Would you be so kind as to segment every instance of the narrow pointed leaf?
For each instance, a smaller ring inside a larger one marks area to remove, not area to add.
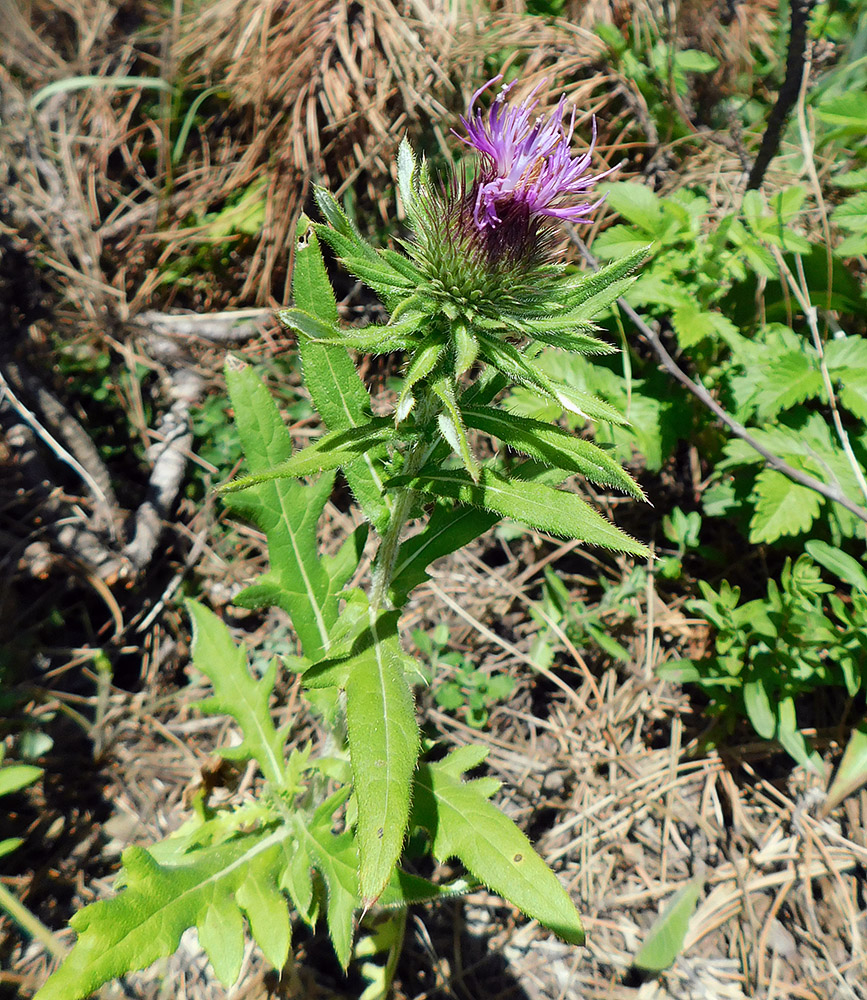
[[[357,657],[346,684],[347,702],[347,724],[352,770],[358,809],[357,839],[360,856],[360,888],[365,905],[373,903],[383,890],[395,867],[401,851],[408,823],[411,781],[419,750],[419,735],[412,694],[404,674],[403,660],[407,659],[400,646],[394,617],[390,615],[371,624],[373,642],[365,656]]]
[[[828,791],[826,800],[822,806],[822,813],[825,817],[846,798],[867,784],[867,723],[862,722],[857,728],[853,729],[839,766]]]
[[[634,967],[652,973],[659,973],[671,966],[680,953],[688,930],[690,919],[694,911],[703,887],[703,879],[695,879],[677,891],[650,928],[646,939],[634,961]]]
[[[585,938],[579,915],[556,876],[535,851],[520,829],[489,801],[499,783],[488,779],[462,781],[459,772],[478,762],[478,754],[455,758],[454,753],[441,762],[419,765],[415,780],[413,823],[424,828],[432,835],[434,856],[441,862],[457,857],[474,877],[570,943],[582,944]]]
[[[331,344],[368,353],[384,353],[407,349],[412,343],[410,335],[417,330],[419,322],[417,315],[408,316],[392,325],[375,325],[359,329],[342,327],[338,324],[323,320],[298,308],[289,308],[278,311],[278,318],[283,325],[295,330],[311,341],[322,344]]]
[[[478,484],[461,470],[426,469],[414,477],[396,477],[388,482],[391,487],[407,486],[423,493],[452,499],[527,523],[539,529],[560,536],[579,539],[592,544],[646,558],[650,551],[608,521],[576,495],[538,483],[520,482],[505,479],[487,468],[482,468]]]
[[[307,388],[319,413],[330,431],[365,425],[370,419],[370,401],[369,396],[348,353],[335,347],[327,347],[302,338],[299,346]],[[336,323],[338,319],[337,307],[316,236],[311,233],[303,245],[299,244],[293,278],[293,291],[296,305],[307,312]],[[380,533],[387,528],[392,501],[384,495],[382,463],[366,454],[344,469],[343,473],[365,515]]]
[[[220,487],[218,492],[225,494],[241,491],[258,484],[278,479],[297,478],[339,468],[357,460],[360,454],[379,451],[383,455],[387,443],[395,437],[393,423],[388,417],[373,418],[365,425],[327,433],[321,438],[302,450],[294,453],[290,459],[266,471],[252,475],[240,477]]]
[[[492,365],[513,380],[535,390],[557,402],[566,410],[588,418],[622,425],[627,423],[624,417],[613,407],[589,393],[561,383],[525,361],[518,350],[510,344],[480,334],[479,339],[482,356]]]
[[[452,502],[437,504],[424,529],[401,543],[391,585],[391,595],[395,606],[401,607],[412,589],[428,579],[427,567],[436,560],[459,549],[491,528],[500,519],[498,514],[469,507],[455,509]]]
[[[397,413],[405,416],[409,411],[408,401],[415,385],[431,373],[445,352],[446,344],[442,338],[432,336],[427,339],[415,350],[405,376],[403,385],[396,408]]]
[[[574,309],[583,304],[604,301],[606,291],[613,283],[629,277],[637,270],[650,254],[651,244],[634,251],[626,256],[607,265],[594,272],[577,275],[563,283],[561,291],[568,292],[568,304],[570,309]],[[590,317],[600,310],[596,309],[584,314]]]
[[[445,438],[460,457],[467,471],[475,483],[479,480],[480,464],[472,451],[468,441],[466,428],[455,398],[453,388],[446,379],[440,379],[431,386],[432,390],[444,404],[446,408],[445,412],[439,415],[440,428]]]
[[[646,499],[641,488],[610,455],[594,444],[570,433],[559,427],[490,407],[471,406],[461,408],[467,425],[487,433],[513,448],[552,466],[582,474],[592,482],[614,487],[639,499]]]

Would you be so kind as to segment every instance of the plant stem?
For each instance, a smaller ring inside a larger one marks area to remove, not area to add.
[[[397,491],[389,524],[378,550],[372,576],[370,606],[372,611],[377,611],[385,605],[400,546],[401,535],[414,499],[415,491],[407,486]],[[412,476],[421,468],[428,456],[430,449],[430,443],[421,438],[409,448],[402,471],[403,475]],[[426,392],[418,402],[417,423],[423,427],[433,416],[438,403]]]
[[[39,941],[52,956],[57,959],[64,959],[67,954],[67,949],[42,922],[0,882],[0,907],[28,934],[33,938]]]

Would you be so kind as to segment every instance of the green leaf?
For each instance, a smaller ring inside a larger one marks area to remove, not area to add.
[[[658,196],[646,185],[635,182],[618,181],[601,184],[599,189],[606,195],[606,203],[617,213],[641,229],[650,237],[657,238],[663,231],[665,219]]]
[[[704,310],[695,302],[691,301],[677,307],[672,314],[672,323],[677,336],[679,346],[684,349],[689,349],[704,339],[714,337],[717,331],[717,325],[713,313]]]
[[[769,420],[784,410],[811,398],[824,396],[822,376],[815,362],[802,351],[790,351],[775,357],[773,365],[764,369],[756,382],[755,394],[758,406],[757,413],[761,420]]]
[[[578,914],[558,879],[537,853],[517,826],[488,801],[500,784],[490,778],[462,781],[463,772],[481,763],[488,751],[485,747],[467,746],[454,751],[441,762],[420,764],[415,779],[413,823],[426,829],[431,835],[434,856],[441,862],[456,856],[474,877],[571,944],[583,944],[584,934]]]
[[[271,568],[259,582],[272,588],[276,603],[289,613],[306,655],[315,660],[329,645],[329,629],[337,617],[337,599],[330,592],[330,580],[317,555],[317,524],[331,491],[332,479],[326,475],[310,486],[284,480],[263,483],[225,498],[227,505],[256,524],[267,535]],[[226,367],[226,378],[244,451],[251,474],[262,473],[289,460],[292,453],[292,443],[273,400],[252,369],[230,355]]]
[[[192,657],[194,666],[212,681],[214,695],[200,703],[200,708],[210,714],[228,714],[237,721],[243,733],[243,742],[230,751],[232,759],[255,759],[266,779],[277,787],[282,786],[285,778],[284,755],[285,733],[278,732],[272,721],[269,707],[276,676],[276,659],[261,680],[254,680],[249,672],[243,647],[236,646],[225,624],[210,611],[190,598],[186,603],[193,623]]]
[[[354,349],[366,353],[378,354],[408,349],[413,343],[411,335],[417,331],[419,324],[419,314],[411,314],[389,325],[372,325],[362,328],[344,328],[338,323],[327,321],[298,308],[288,308],[277,311],[278,318],[283,325],[302,334],[304,338],[316,343]]]
[[[863,722],[853,730],[822,807],[822,813],[825,817],[846,798],[867,784],[867,725]]]
[[[346,682],[348,739],[358,812],[357,840],[360,857],[360,887],[365,906],[372,904],[385,888],[399,858],[408,823],[411,780],[419,749],[419,736],[412,695],[404,673],[404,662],[408,657],[401,649],[396,630],[396,614],[390,613],[371,623],[372,643],[363,655],[356,657]]]
[[[513,345],[479,334],[481,351],[485,359],[493,366],[514,381],[532,388],[558,403],[568,411],[587,418],[623,425],[626,419],[613,407],[589,393],[551,378],[538,367],[526,362]]]
[[[647,236],[643,233],[638,233],[627,225],[619,224],[610,227],[599,234],[593,242],[592,248],[595,255],[599,258],[605,260],[618,260],[628,254],[644,249],[647,243]]]
[[[278,886],[277,880],[281,859],[281,845],[276,845],[269,850],[256,855],[246,869],[246,876],[236,892],[235,899],[247,917],[252,935],[275,970],[282,970],[287,961],[291,938],[288,901]]]
[[[408,486],[423,493],[452,499],[530,524],[539,529],[560,536],[579,539],[611,549],[645,557],[649,555],[648,550],[608,521],[576,495],[536,483],[508,480],[483,467],[477,484],[463,471],[425,468],[416,477],[397,477],[389,482],[389,487]]]
[[[776,730],[777,718],[771,705],[767,690],[762,680],[752,680],[744,683],[743,690],[744,703],[748,717],[756,732],[765,739],[772,739]]]
[[[467,507],[455,509],[452,503],[438,503],[424,529],[401,543],[391,584],[391,596],[395,606],[401,607],[412,589],[428,579],[426,568],[434,561],[461,548],[484,533],[498,521],[499,515]]]
[[[867,191],[862,191],[847,199],[834,209],[831,215],[830,220],[841,228],[853,233],[862,234],[867,230]]]
[[[778,713],[777,738],[784,748],[796,762],[818,774],[822,774],[821,759],[815,751],[811,751],[803,735],[798,729],[794,701],[790,695],[779,700]]]
[[[480,465],[470,447],[462,414],[457,404],[453,387],[447,379],[443,378],[436,381],[431,387],[434,394],[441,400],[446,410],[438,415],[438,423],[443,437],[460,457],[464,467],[474,481],[478,483]]]
[[[436,336],[431,336],[422,343],[414,352],[405,376],[404,381],[395,411],[397,422],[404,420],[408,414],[414,402],[412,398],[412,390],[419,381],[427,377],[434,369],[446,351],[447,344],[443,338]]]
[[[652,973],[659,973],[671,966],[679,954],[686,936],[691,918],[702,890],[703,880],[695,879],[678,890],[651,926],[646,939],[633,963],[636,968]]]
[[[853,588],[867,595],[867,574],[860,563],[848,554],[833,546],[823,541],[814,539],[807,542],[805,546],[806,550],[812,558]]]
[[[314,343],[303,338],[299,345],[306,386],[318,411],[330,431],[343,430],[364,425],[370,421],[370,398],[355,367],[346,350]],[[293,281],[293,289],[296,305],[307,312],[334,323],[338,321],[337,307],[316,237],[311,233],[306,243],[298,245]],[[380,533],[385,531],[390,516],[391,500],[385,497],[381,463],[368,454],[344,469],[343,473],[365,515]]]
[[[186,864],[161,865],[145,850],[137,846],[128,847],[122,856],[126,886],[113,898],[92,903],[74,915],[70,923],[79,936],[70,954],[37,994],[40,1000],[81,1000],[112,979],[143,968],[175,951],[186,928],[195,926],[217,976],[228,987],[238,978],[243,954],[243,921],[235,896],[255,860],[290,834],[283,828],[275,832],[243,835],[219,845],[197,851]]]
[[[718,60],[708,53],[695,49],[685,49],[674,52],[674,64],[680,71],[695,73],[707,73],[712,72],[718,68],[719,64]]]
[[[608,295],[610,287],[614,284],[631,277],[650,254],[651,247],[645,240],[642,246],[602,267],[596,271],[584,272],[563,281],[558,290],[558,296],[562,294],[567,309],[571,311],[580,307],[584,307],[582,315],[591,318],[601,312],[612,300]]]
[[[37,766],[19,764],[0,768],[0,796],[15,792],[35,782],[42,775],[43,770]]]
[[[295,452],[290,459],[264,472],[242,477],[220,487],[218,492],[225,494],[241,491],[258,484],[284,478],[298,478],[336,469],[357,460],[358,456],[369,451],[384,453],[386,444],[396,436],[392,420],[387,417],[371,418],[366,425],[330,432],[299,452]]]
[[[776,470],[764,469],[758,474],[751,498],[755,504],[755,510],[750,523],[750,542],[754,544],[762,542],[772,542],[784,535],[794,535],[808,530],[819,514],[822,499],[818,493],[793,481]]]
[[[571,472],[580,473],[593,482],[614,487],[638,499],[646,499],[641,488],[610,455],[594,444],[578,437],[556,426],[489,407],[471,407],[463,407],[463,416],[468,425],[489,434],[518,451],[531,456],[546,464]]]

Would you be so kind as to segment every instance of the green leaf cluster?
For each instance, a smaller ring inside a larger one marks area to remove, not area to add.
[[[769,580],[766,596],[742,602],[740,589],[724,581],[718,590],[699,580],[703,598],[688,602],[689,611],[704,619],[714,628],[716,655],[704,659],[672,661],[659,668],[661,677],[700,685],[712,699],[709,710],[729,732],[740,718],[746,718],[760,737],[777,740],[798,763],[812,766],[816,760],[798,727],[797,700],[821,688],[837,687],[854,697],[864,690],[867,679],[867,575],[856,559],[828,544],[817,540],[807,543],[807,552],[794,561],[787,559],[779,581]],[[841,579],[845,597],[822,578],[820,565]]]

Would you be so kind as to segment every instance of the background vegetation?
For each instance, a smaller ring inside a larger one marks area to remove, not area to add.
[[[174,829],[203,790],[243,798],[246,776],[210,755],[227,720],[197,713],[204,679],[188,669],[189,630],[179,606],[186,595],[204,600],[247,640],[258,667],[298,651],[284,620],[235,608],[231,597],[264,566],[263,536],[230,517],[211,491],[237,468],[240,453],[219,371],[230,343],[264,371],[299,444],[319,433],[299,384],[294,342],[274,324],[272,308],[288,301],[294,225],[316,182],[328,186],[366,233],[396,238],[394,153],[404,133],[436,166],[461,154],[449,131],[473,91],[499,71],[578,106],[578,137],[599,124],[598,168],[624,160],[593,226],[567,235],[565,254],[579,268],[654,243],[654,257],[603,328],[622,353],[592,365],[551,352],[548,371],[627,410],[630,427],[598,430],[516,391],[509,406],[597,438],[638,476],[654,508],[595,495],[596,504],[658,553],[653,565],[636,564],[503,523],[478,548],[444,563],[411,604],[418,652],[447,677],[425,696],[425,721],[455,745],[479,733],[491,743],[490,766],[514,790],[506,803],[587,913],[588,951],[567,949],[483,894],[417,914],[395,980],[399,997],[864,996],[865,688],[867,681],[867,328],[867,4],[860,0],[821,3],[528,0],[446,2],[209,0],[199,3],[33,0],[0,7],[0,554],[0,697],[2,701],[0,995],[31,996],[72,940],[64,925],[75,908],[110,892],[120,850]],[[363,937],[350,981],[333,972],[327,941],[297,929],[297,964],[278,981],[252,951],[237,996],[358,996],[371,976],[372,937]],[[126,996],[224,997],[193,940],[169,963],[125,982]],[[696,886],[673,966],[640,952],[659,909],[684,885]],[[362,287],[334,271],[346,319],[375,317],[379,305]],[[274,708],[300,744],[318,735],[287,684]],[[401,358],[360,359],[366,378],[386,395]],[[335,534],[358,516],[342,486],[328,505]]]

